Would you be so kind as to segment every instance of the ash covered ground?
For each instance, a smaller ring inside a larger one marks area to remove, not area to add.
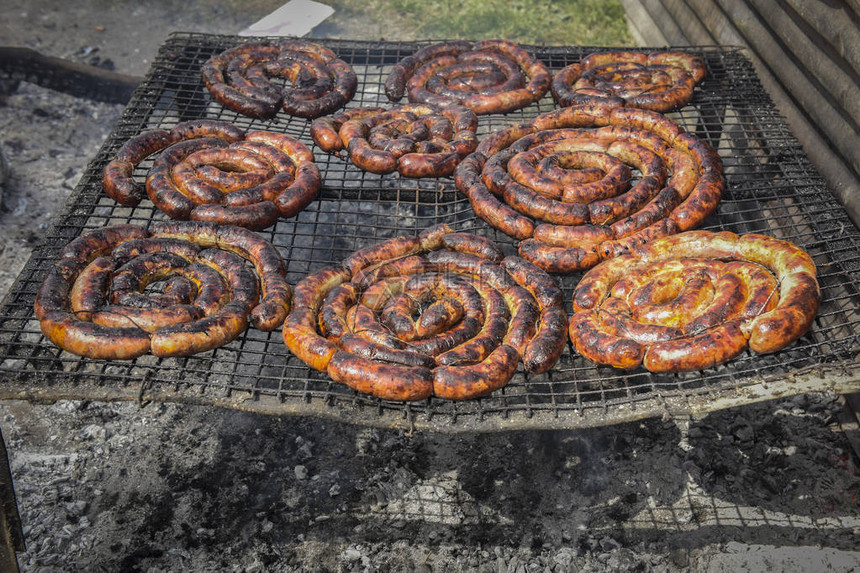
[[[480,571],[485,572],[823,570],[859,570],[860,488],[856,457],[837,423],[837,395],[813,394],[721,411],[697,420],[650,420],[588,430],[448,435],[403,433],[298,417],[273,417],[191,406],[67,401],[38,405],[15,401],[0,402],[0,423],[9,452],[27,547],[18,557],[22,571]],[[0,101],[0,143],[10,168],[2,189],[0,292],[5,293],[55,213],[60,209],[121,113],[123,106],[91,102],[23,83]],[[31,47],[47,54],[142,76],[169,30],[234,33],[279,5],[256,1],[240,11],[228,3],[192,2],[180,9],[166,2],[118,4],[90,1],[67,7],[45,0],[7,2],[0,30],[3,44]],[[321,33],[347,38],[379,37],[379,28],[332,19]]]

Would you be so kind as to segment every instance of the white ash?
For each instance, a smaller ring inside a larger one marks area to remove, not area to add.
[[[260,570],[359,571],[392,570],[513,571],[653,571],[728,570],[732,565],[760,562],[764,553],[778,555],[784,571],[803,571],[812,553],[837,570],[854,564],[853,537],[860,529],[856,459],[833,423],[838,405],[833,395],[811,395],[732,409],[682,424],[653,420],[587,430],[454,435],[407,434],[303,418],[282,418],[171,404],[92,403],[67,400],[48,406],[15,401],[0,402],[0,415],[10,456],[28,548],[19,558],[22,570],[155,571]],[[748,428],[756,439],[739,439],[731,428]]]

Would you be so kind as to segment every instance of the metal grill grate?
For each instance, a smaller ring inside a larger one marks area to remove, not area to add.
[[[264,128],[288,133],[312,145],[308,120],[279,117],[270,121],[250,120],[213,103],[200,78],[200,66],[207,58],[242,41],[238,37],[180,33],[169,38],[103,148],[89,166],[56,224],[22,271],[0,311],[0,398],[127,400],[161,400],[215,405],[272,414],[316,415],[360,424],[453,432],[597,426],[661,415],[692,414],[806,391],[858,391],[860,383],[860,234],[812,167],[761,86],[750,63],[739,49],[707,46],[689,49],[706,60],[709,74],[691,104],[669,116],[720,151],[729,185],[717,213],[707,220],[704,229],[763,233],[797,243],[812,255],[818,267],[823,302],[813,328],[793,346],[772,356],[745,354],[725,365],[694,373],[663,375],[598,368],[567,349],[558,364],[547,374],[534,376],[519,372],[507,387],[487,398],[457,403],[433,399],[407,405],[361,396],[304,365],[287,351],[279,330],[268,334],[253,330],[223,348],[192,357],[159,359],[148,355],[127,363],[82,359],[61,351],[43,338],[32,312],[33,297],[61,247],[85,230],[126,222],[142,225],[165,216],[146,201],[136,208],[121,207],[101,192],[101,170],[123,142],[142,131],[200,117],[231,121],[243,129]],[[515,243],[477,218],[450,179],[413,180],[363,173],[348,162],[314,149],[325,183],[319,199],[298,216],[259,233],[277,246],[286,261],[291,284],[367,245],[398,235],[413,234],[435,223],[446,222],[460,230],[486,235],[514,253]],[[350,106],[388,105],[381,88],[393,64],[427,43],[321,41],[352,65],[359,77],[359,90]],[[480,116],[479,136],[556,108],[549,95],[535,105],[503,116]],[[595,50],[576,47],[527,47],[555,71]],[[559,277],[569,310],[569,297],[581,274]]]

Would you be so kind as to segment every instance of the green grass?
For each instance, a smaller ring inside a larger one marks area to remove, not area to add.
[[[397,36],[418,39],[466,39],[475,40],[495,38],[506,39],[526,44],[613,46],[632,45],[633,41],[628,31],[624,16],[624,10],[617,0],[566,0],[551,2],[515,0],[329,0],[328,4],[345,13],[380,24],[386,29],[398,31]]]

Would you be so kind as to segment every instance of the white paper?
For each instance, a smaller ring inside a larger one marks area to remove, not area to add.
[[[324,4],[310,0],[291,0],[284,5],[247,28],[239,32],[239,36],[294,36],[298,37],[306,35],[316,26],[334,13],[334,9]]]

